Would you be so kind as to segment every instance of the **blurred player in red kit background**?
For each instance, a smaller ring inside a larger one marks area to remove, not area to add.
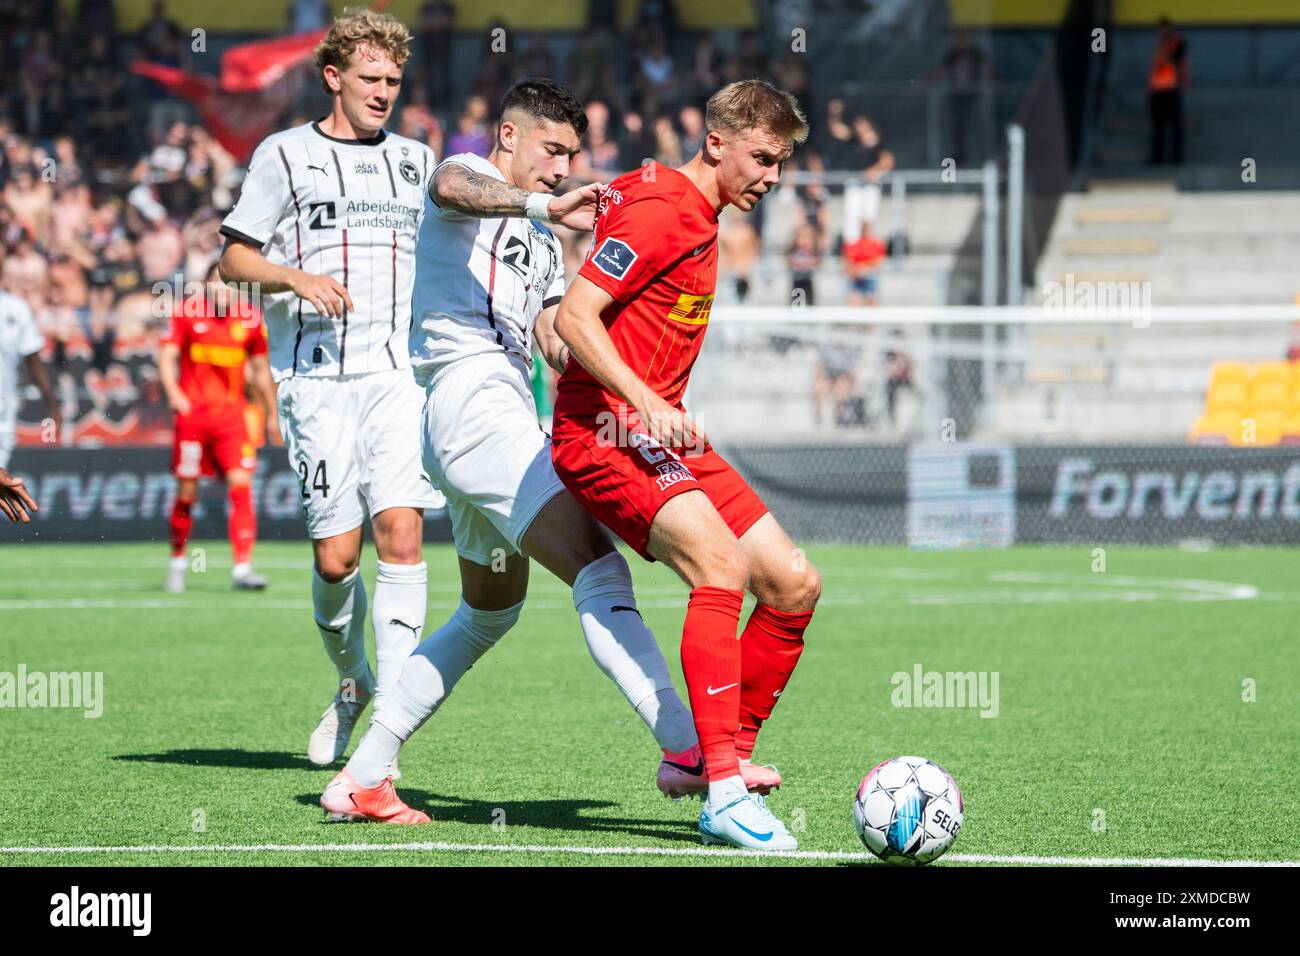
[[[159,375],[176,419],[172,464],[178,487],[170,521],[172,558],[166,585],[168,592],[184,591],[188,561],[185,550],[192,524],[192,508],[197,498],[199,477],[222,476],[227,487],[229,502],[228,529],[233,555],[232,580],[235,589],[261,590],[267,582],[251,570],[251,558],[256,535],[256,518],[251,496],[251,480],[261,436],[250,435],[250,417],[246,415],[246,366],[274,442],[280,443],[267,352],[267,339],[260,312],[231,288],[220,282],[214,265],[201,295],[190,296],[177,304],[159,354]]]

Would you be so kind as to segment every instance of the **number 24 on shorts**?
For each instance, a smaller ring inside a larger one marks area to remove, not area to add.
[[[312,475],[310,489],[307,483],[310,469],[308,461],[304,459],[298,462],[298,470],[300,481],[301,498],[310,498],[312,490],[320,491],[322,497],[328,497],[330,486],[328,482],[326,461],[322,459],[318,462]]]

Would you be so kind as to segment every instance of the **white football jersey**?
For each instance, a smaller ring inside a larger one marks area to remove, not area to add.
[[[531,368],[533,325],[541,311],[559,303],[564,291],[564,266],[558,240],[546,225],[524,218],[475,218],[441,207],[428,198],[418,239],[410,343],[411,362],[418,382],[428,384],[439,371],[459,359],[478,354],[501,352],[517,355]],[[504,175],[484,157],[463,152],[443,160],[504,181]]]
[[[0,444],[14,433],[21,400],[19,388],[21,362],[28,356],[40,352],[46,343],[38,329],[30,309],[24,299],[0,290]]]
[[[270,364],[276,382],[292,376],[336,376],[410,368],[407,352],[416,239],[435,157],[426,145],[386,131],[368,142],[342,140],[326,135],[314,121],[267,137],[254,152],[238,203],[221,225],[223,235],[257,245],[269,261],[319,275],[330,275],[347,288],[355,308],[335,320],[289,292],[261,296],[268,331]]]

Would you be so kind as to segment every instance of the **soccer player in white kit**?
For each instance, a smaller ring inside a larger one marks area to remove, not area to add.
[[[38,329],[29,306],[21,297],[0,290],[0,469],[8,466],[16,440],[17,417],[21,401],[19,389],[19,367],[25,365],[32,381],[41,393],[57,432],[61,431],[61,413],[44,363],[39,354],[45,345],[45,339]]]
[[[255,151],[237,205],[221,226],[228,240],[220,265],[223,280],[260,285],[281,429],[298,483],[315,559],[312,592],[315,622],[339,678],[339,690],[309,738],[308,757],[324,766],[343,755],[358,716],[373,696],[377,708],[420,638],[427,602],[427,576],[421,553],[424,509],[443,504],[423,471],[418,438],[423,392],[413,381],[407,349],[416,240],[434,155],[426,145],[383,130],[399,91],[412,37],[393,17],[362,9],[337,18],[316,51],[316,63],[334,107],[326,118],[268,136]],[[365,651],[366,588],[358,572],[364,515],[370,513],[379,563],[372,608],[377,664],[373,673]]]
[[[567,492],[551,466],[550,438],[539,426],[530,384],[533,338],[550,366],[562,371],[568,354],[552,325],[565,285],[559,242],[548,227],[560,199],[588,195],[581,223],[576,213],[561,221],[590,230],[599,190],[597,183],[554,199],[550,193],[567,175],[587,120],[577,99],[549,79],[516,83],[502,101],[498,144],[488,159],[467,153],[449,157],[434,172],[419,238],[410,347],[416,380],[428,388],[423,414],[424,464],[448,500],[461,573],[462,602],[448,621],[419,645],[346,767],[331,782],[320,799],[331,819],[423,823],[430,819],[398,798],[387,771],[402,745],[440,705],[459,678],[515,624],[524,603],[530,556],[570,585],[590,654],[650,728],[664,752],[656,782],[667,796],[694,794],[707,786],[692,717],[676,692],[659,648],[636,608],[629,568],[601,526]]]

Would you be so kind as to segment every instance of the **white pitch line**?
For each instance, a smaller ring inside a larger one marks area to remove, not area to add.
[[[614,856],[762,858],[833,861],[874,861],[875,857],[869,853],[837,851],[770,851],[723,848],[615,847],[591,847],[556,845],[475,844],[442,842],[419,842],[400,844],[301,844],[197,845],[26,847],[0,847],[0,854],[21,855],[77,855],[100,854],[297,853],[426,852],[554,854]],[[1117,866],[1220,867],[1299,867],[1300,861],[1214,860],[1167,858],[1044,857],[1024,855],[950,854],[943,859],[957,863],[996,863],[1030,865],[1059,865],[1093,867]]]

